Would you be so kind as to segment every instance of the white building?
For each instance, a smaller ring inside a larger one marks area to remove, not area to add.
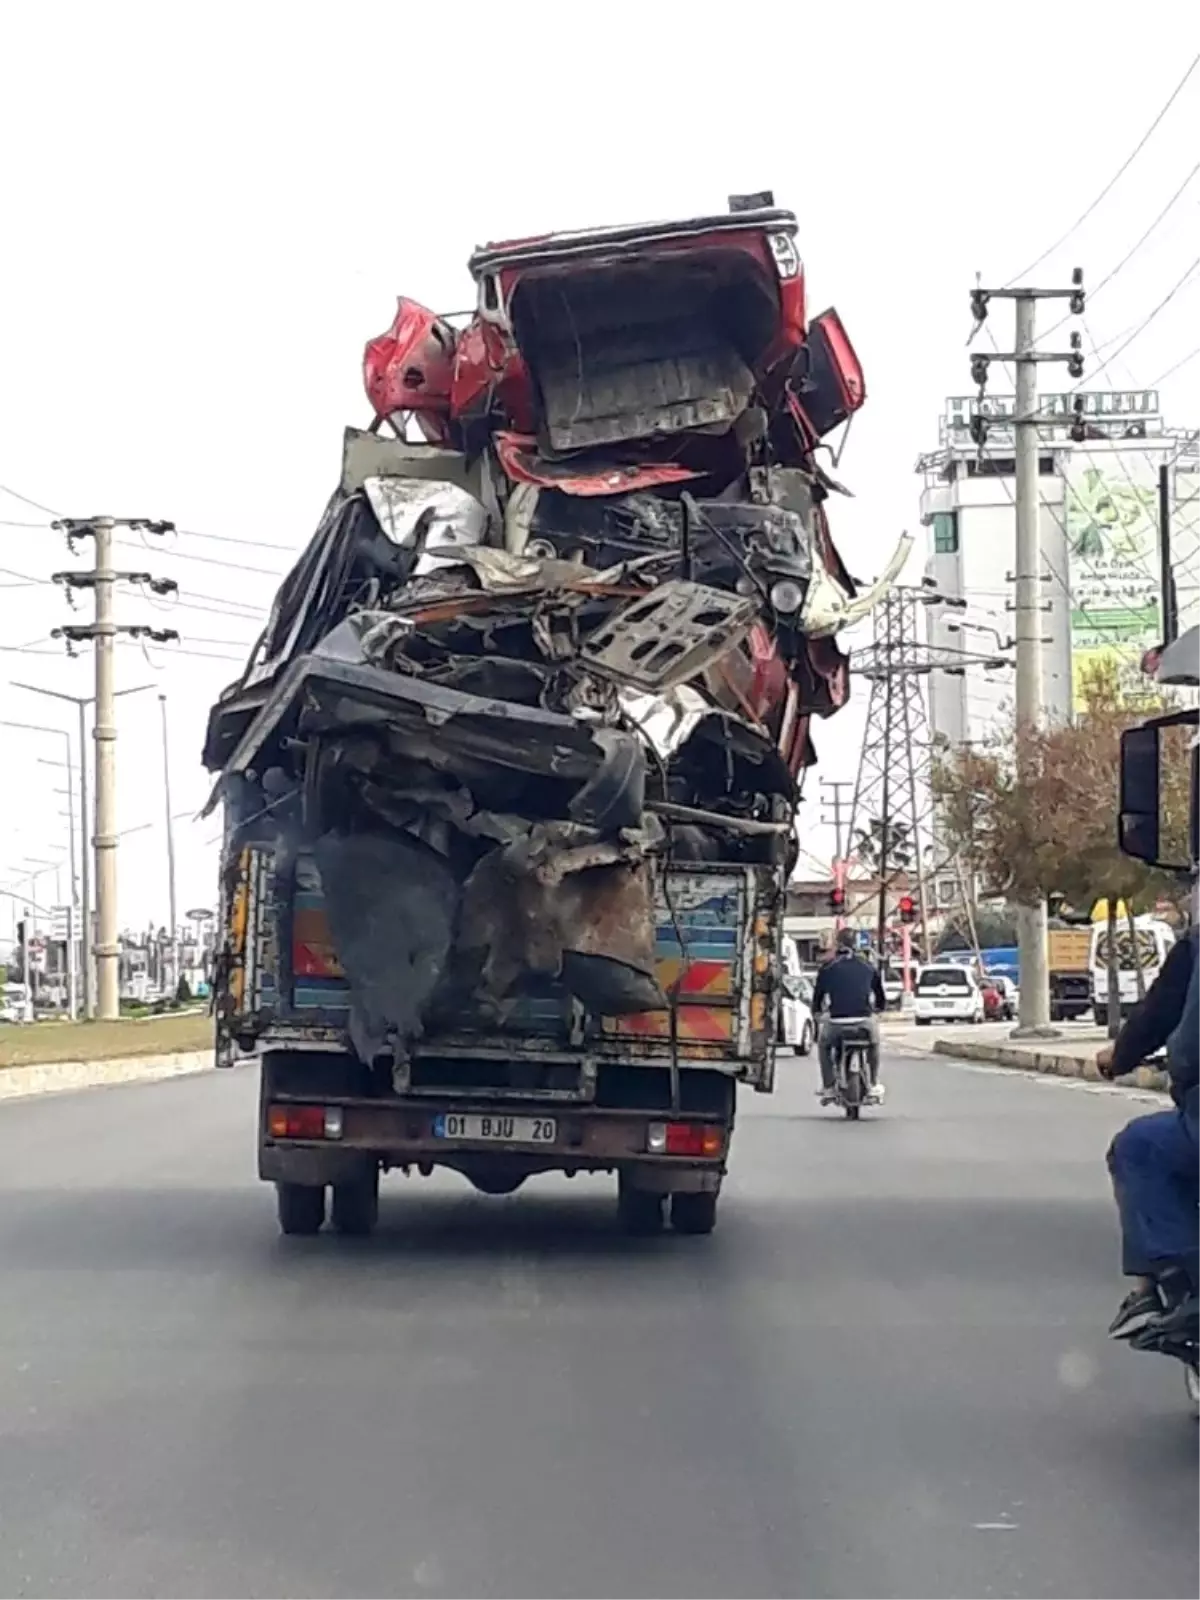
[[[1200,618],[1200,435],[1165,427],[1153,390],[1042,396],[1038,411],[1045,417],[1039,463],[1043,565],[1043,677],[1045,710],[1051,719],[1065,719],[1079,702],[1082,675],[1089,665],[1108,657],[1135,674],[1143,651],[1162,639],[1158,468],[1169,466],[1172,504],[1171,550],[1181,628]],[[931,644],[1012,657],[1015,532],[1012,396],[950,398],[940,422],[940,447],[917,462],[924,479],[920,514],[929,531],[927,574],[942,592],[966,602],[966,609],[928,608]],[[954,744],[984,740],[1012,705],[1013,674],[970,667],[962,676],[938,672],[930,679],[929,700],[932,729]],[[988,433],[982,450],[971,435],[970,420],[980,410],[988,417]],[[1077,399],[1087,437],[1078,443],[1070,437]]]

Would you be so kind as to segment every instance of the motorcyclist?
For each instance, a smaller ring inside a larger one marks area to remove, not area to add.
[[[1121,1222],[1123,1272],[1134,1281],[1109,1328],[1113,1337],[1130,1338],[1195,1313],[1198,1279],[1197,1189],[1200,1029],[1196,1006],[1200,980],[1196,926],[1173,946],[1158,976],[1113,1043],[1096,1057],[1101,1071],[1109,1079],[1132,1072],[1140,1062],[1166,1044],[1174,1108],[1133,1119],[1112,1141],[1107,1158]]]
[[[812,1004],[814,1016],[820,1019],[819,1054],[822,1086],[818,1093],[823,1105],[835,1100],[834,1077],[834,1053],[838,1040],[847,1032],[868,1031],[870,1038],[867,1054],[871,1082],[870,1095],[873,1100],[882,1099],[883,1089],[878,1079],[880,1050],[878,1026],[872,1013],[886,1009],[886,997],[879,970],[856,952],[854,933],[848,929],[839,932],[834,956],[822,966],[815,981]],[[820,1015],[828,1002],[828,1017]]]

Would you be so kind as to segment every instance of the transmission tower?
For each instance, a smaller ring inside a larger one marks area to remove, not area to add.
[[[923,614],[932,604],[964,609],[967,601],[945,596],[931,586],[893,588],[873,612],[873,644],[851,654],[851,669],[871,683],[870,701],[849,817],[848,854],[866,856],[879,873],[877,932],[879,955],[886,949],[888,887],[901,870],[915,877],[921,949],[926,960],[930,955],[928,885],[936,869],[932,765],[933,743],[923,682],[933,670],[961,674],[970,666],[994,668],[1012,665],[1008,657],[983,655],[926,642]]]

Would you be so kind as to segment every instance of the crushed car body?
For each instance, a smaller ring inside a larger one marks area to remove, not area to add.
[[[218,993],[218,1033],[249,1045],[270,1006],[246,929],[254,882],[248,851],[267,848],[298,885],[271,982],[310,992],[309,1023],[344,1028],[361,1063],[386,1066],[398,1091],[409,1085],[420,1048],[482,1028],[505,1029],[536,1000],[569,1017],[557,1039],[601,1038],[600,1050],[678,1049],[689,903],[714,904],[703,870],[765,874],[781,895],[794,860],[798,778],[813,761],[812,720],[837,712],[848,696],[847,658],[837,637],[888,585],[861,594],[834,546],[825,506],[840,489],[821,460],[822,441],[865,403],[864,374],[835,311],[808,317],[795,218],[761,195],[702,220],[538,237],[479,249],[470,260],[478,307],[464,328],[408,299],[363,357],[371,426],[346,430],[341,479],[311,540],[284,581],[245,671],[212,708],[204,753],[226,815],[227,980]],[[766,1003],[729,1028],[770,1033]],[[680,961],[663,963],[664,925],[678,944]],[[305,923],[307,896],[321,899],[321,922]],[[752,916],[738,939],[766,936]]]

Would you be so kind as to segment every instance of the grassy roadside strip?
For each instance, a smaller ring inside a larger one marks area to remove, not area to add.
[[[211,1048],[213,1040],[213,1021],[206,1011],[146,1018],[71,1023],[54,1021],[0,1026],[0,1069],[65,1062],[93,1063],[142,1056],[194,1052]]]

